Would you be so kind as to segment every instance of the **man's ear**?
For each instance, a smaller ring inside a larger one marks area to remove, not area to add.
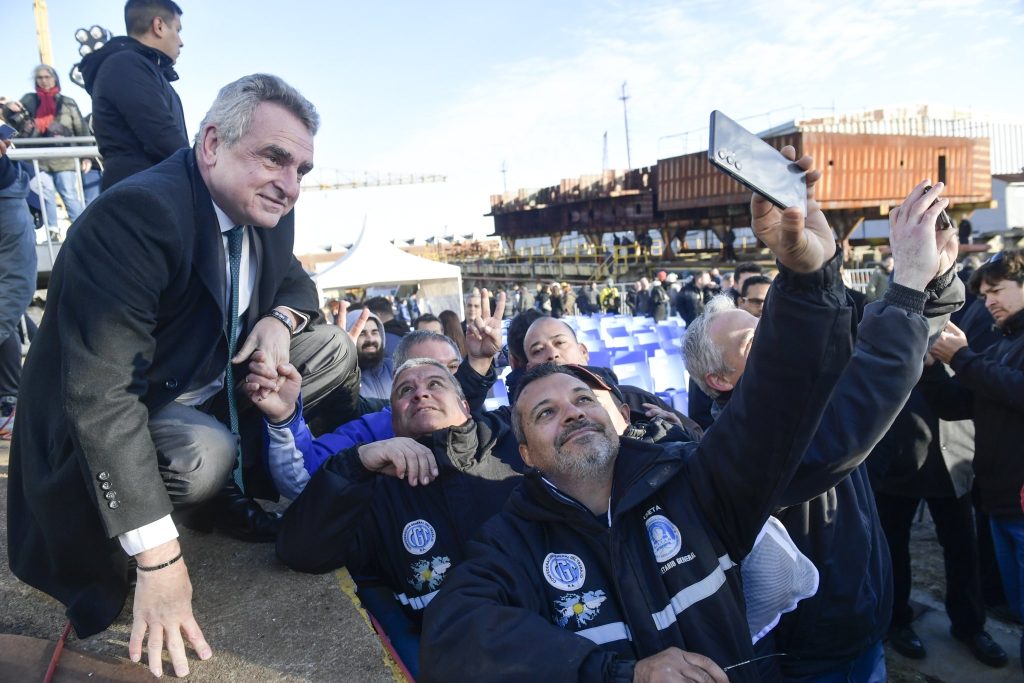
[[[529,451],[528,446],[524,444],[519,444],[519,450],[521,458],[525,464],[529,467],[534,467],[534,466],[529,456]]]
[[[579,347],[584,361],[583,365],[589,365],[589,352],[585,344],[579,341]]]
[[[471,411],[468,403],[465,399],[460,402],[460,405],[464,413],[467,418],[471,417]]]
[[[218,153],[222,144],[215,126],[207,126],[201,133],[197,152],[201,161],[207,166],[212,166],[216,163]]]
[[[631,410],[628,404],[623,403],[619,405],[618,410],[623,419],[628,426],[631,422]]]
[[[719,375],[714,373],[708,373],[705,377],[705,381],[708,386],[720,392],[727,392],[733,390],[736,385]]]
[[[150,27],[150,31],[156,38],[162,38],[165,30],[166,30],[166,23],[163,18],[159,16],[155,16],[151,21]]]

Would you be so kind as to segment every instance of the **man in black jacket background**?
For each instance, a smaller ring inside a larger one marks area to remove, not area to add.
[[[184,114],[180,99],[171,84],[178,76],[173,67],[183,45],[180,37],[182,9],[172,0],[128,0],[125,7],[126,36],[115,37],[101,49],[86,56],[80,66],[86,89],[93,98],[93,127],[104,166],[101,189],[105,190],[120,180],[158,163],[188,144]]]

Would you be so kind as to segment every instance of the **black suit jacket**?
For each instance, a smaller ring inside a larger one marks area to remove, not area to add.
[[[79,218],[57,257],[50,282],[46,312],[24,367],[18,410],[18,430],[12,444],[8,498],[9,558],[17,577],[63,602],[80,638],[105,629],[119,613],[127,593],[126,558],[116,536],[170,514],[172,507],[158,470],[155,448],[148,429],[149,415],[171,402],[191,385],[207,384],[222,372],[227,358],[224,305],[225,271],[222,240],[210,195],[198,171],[192,150],[182,150],[161,164],[125,180],[99,197]],[[252,229],[258,266],[258,278],[245,327],[249,331],[260,313],[280,304],[316,316],[316,289],[293,255],[294,216],[290,213],[273,229]]]

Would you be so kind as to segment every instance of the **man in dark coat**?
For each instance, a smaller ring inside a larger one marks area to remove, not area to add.
[[[212,653],[192,615],[190,583],[170,512],[206,501],[224,489],[240,453],[228,397],[245,368],[233,369],[258,349],[273,361],[271,368],[290,362],[301,365],[319,402],[340,377],[347,377],[349,390],[357,379],[353,342],[335,326],[309,327],[319,308],[315,288],[293,254],[294,207],[302,175],[312,167],[313,139],[319,120],[314,107],[276,76],[247,76],[223,88],[203,123],[196,150],[182,150],[163,163],[110,189],[85,210],[60,252],[50,281],[48,309],[25,365],[18,426],[11,450],[8,511],[9,556],[15,576],[62,601],[79,637],[105,630],[122,608],[129,586],[129,555],[138,565],[130,655],[138,662],[147,629],[151,645],[150,670],[160,675],[160,641],[166,643],[176,675],[189,671],[179,630],[183,630],[201,659]],[[246,461],[236,474],[251,495],[259,493],[263,463]]]
[[[972,420],[940,421],[929,407],[921,390],[916,388],[887,435],[875,448],[868,462],[880,520],[891,556],[893,573],[893,605],[888,644],[905,656],[919,660],[926,655],[925,646],[911,626],[914,616],[910,603],[911,578],[910,531],[922,498],[926,501],[942,548],[946,577],[946,610],[954,632],[971,641],[986,663],[1000,666],[1006,663],[1006,653],[984,632],[985,614],[980,582],[976,535],[973,522],[971,497],[974,424]]]
[[[104,166],[101,189],[105,190],[120,180],[160,162],[188,144],[184,114],[180,99],[171,84],[179,77],[173,68],[183,45],[180,37],[182,9],[171,0],[129,0],[125,7],[126,36],[115,37],[99,50],[86,56],[80,67],[87,91],[93,98],[93,127]]]

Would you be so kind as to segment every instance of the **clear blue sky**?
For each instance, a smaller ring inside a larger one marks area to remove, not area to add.
[[[557,184],[561,178],[600,172],[603,134],[607,131],[609,166],[627,167],[619,85],[628,80],[631,152],[634,167],[680,152],[684,137],[665,137],[692,130],[686,142],[700,150],[709,111],[718,108],[737,118],[775,112],[748,120],[750,128],[761,129],[821,107],[843,111],[928,102],[1024,118],[1024,4],[1015,0],[864,0],[835,7],[799,0],[736,2],[630,2],[610,0],[497,3],[463,2],[403,2],[377,3],[246,0],[181,0],[184,45],[177,82],[191,135],[221,85],[249,72],[266,71],[285,77],[317,105],[324,120],[315,155],[318,168],[443,173],[450,178],[447,184],[305,194],[298,206],[298,251],[351,242],[363,221],[382,235],[404,237],[490,232],[489,194],[502,192],[502,163],[507,164],[509,189]],[[65,77],[77,58],[74,29],[98,23],[118,34],[124,33],[121,1],[49,0],[50,30],[64,92],[89,111],[88,95]],[[4,54],[0,93],[16,97],[31,89],[30,72],[38,60],[31,0],[5,0]]]

